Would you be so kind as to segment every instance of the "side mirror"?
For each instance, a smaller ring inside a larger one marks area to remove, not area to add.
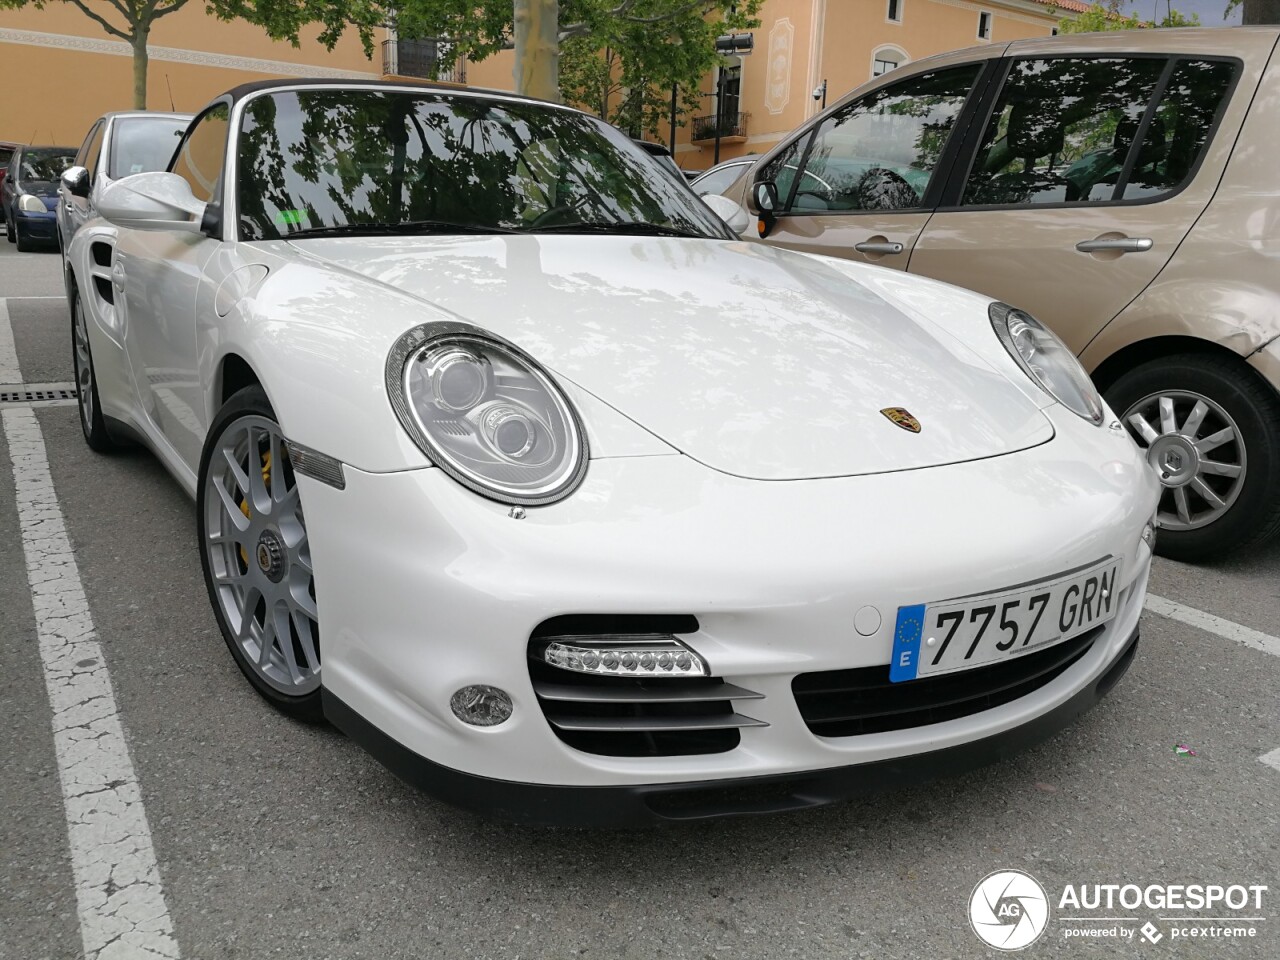
[[[774,181],[759,181],[754,185],[753,196],[758,212],[758,219],[757,228],[760,237],[765,239],[776,223],[777,211],[780,205],[778,189]]]
[[[62,173],[61,182],[72,196],[87,198],[90,192],[91,180],[89,171],[84,166],[71,166]]]
[[[730,198],[717,194],[708,194],[700,197],[703,203],[725,222],[735,234],[742,234],[750,227],[750,216],[747,210]]]
[[[120,227],[143,230],[167,230],[200,233],[207,204],[195,199],[186,180],[175,174],[164,172],[150,172],[133,175],[114,182],[103,191],[97,205],[99,214],[110,222]]]

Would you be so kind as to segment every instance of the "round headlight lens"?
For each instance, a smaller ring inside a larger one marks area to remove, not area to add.
[[[431,460],[463,484],[481,494],[504,503],[539,505],[556,501],[574,490],[586,471],[587,455],[585,441],[576,413],[559,387],[532,359],[513,346],[458,323],[441,323],[415,328],[399,338],[388,359],[387,384],[392,404],[406,429]]]
[[[24,194],[19,198],[18,205],[20,210],[31,213],[43,213],[47,211],[47,207],[42,198],[31,194]]]
[[[996,334],[1014,359],[1031,378],[1053,398],[1084,419],[1099,425],[1104,416],[1102,400],[1087,373],[1071,351],[1049,330],[1031,315],[996,301],[989,306],[989,316]]]

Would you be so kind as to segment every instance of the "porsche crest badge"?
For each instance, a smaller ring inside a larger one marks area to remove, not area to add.
[[[917,434],[921,432],[921,423],[903,407],[890,407],[879,410],[882,414],[892,422],[903,429]]]

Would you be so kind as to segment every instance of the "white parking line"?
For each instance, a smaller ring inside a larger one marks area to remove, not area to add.
[[[1148,594],[1145,604],[1146,609],[1159,615],[1170,618],[1224,638],[1276,656],[1280,656],[1280,639],[1233,622],[1158,596]],[[1258,758],[1263,763],[1280,771],[1280,747]]]
[[[8,310],[7,303],[4,299],[0,299],[0,383],[22,383]]]
[[[1280,638],[1275,637],[1199,610],[1149,593],[1146,598],[1145,608],[1152,612],[1276,656],[1280,656]]]
[[[53,738],[63,798],[84,955],[87,960],[135,960],[139,958],[179,958],[179,951],[165,901],[150,832],[108,670],[96,634],[51,477],[42,432],[32,409],[5,409],[0,414],[12,464],[21,537],[35,615],[38,642],[52,714]],[[0,371],[12,368],[12,375],[0,378],[21,382],[6,310],[0,314]]]

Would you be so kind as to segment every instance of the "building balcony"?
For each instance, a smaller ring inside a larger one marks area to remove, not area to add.
[[[393,39],[382,42],[383,76],[413,78],[462,85],[466,84],[466,60],[460,57],[448,65],[442,62],[446,59],[449,51],[449,41],[441,38],[426,38],[415,40]]]
[[[714,142],[719,128],[719,139],[722,144],[742,143],[746,142],[749,114],[745,113],[714,115],[694,118],[691,133],[691,142],[695,144]]]

